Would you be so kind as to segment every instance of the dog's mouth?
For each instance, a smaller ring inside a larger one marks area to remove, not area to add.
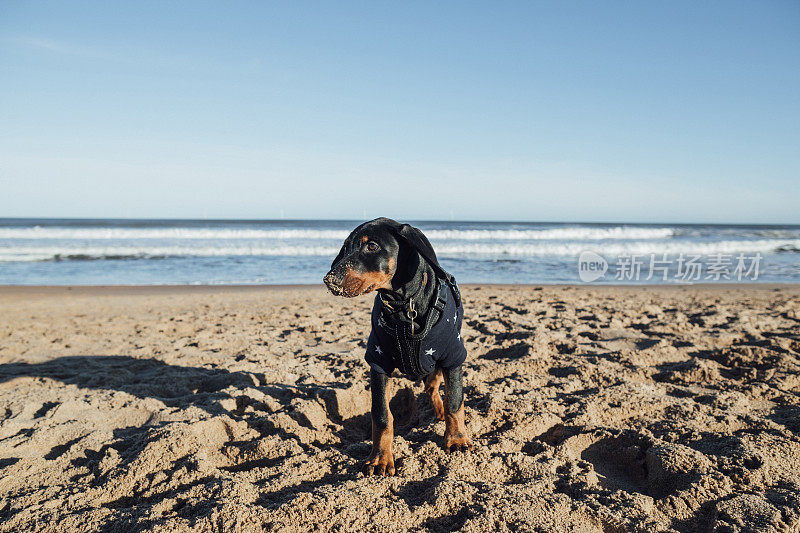
[[[378,283],[373,283],[365,287],[363,280],[352,279],[346,278],[340,281],[335,279],[331,276],[326,276],[323,281],[331,293],[336,296],[340,296],[350,298],[362,295],[370,292],[375,289]]]
[[[329,284],[328,288],[331,293],[336,296],[343,296],[344,292],[342,288],[338,286],[330,286]]]
[[[365,289],[363,284],[361,284],[356,287],[352,287],[348,286],[344,287],[339,295],[350,298],[359,296],[368,293],[373,290],[376,284],[372,284]]]

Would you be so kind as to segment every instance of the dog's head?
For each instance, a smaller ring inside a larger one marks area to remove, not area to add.
[[[346,238],[342,247],[323,280],[333,294],[346,297],[354,297],[379,289],[390,290],[406,282],[416,274],[421,258],[415,247],[414,240],[420,238],[430,245],[419,230],[386,218],[379,218],[360,225]]]

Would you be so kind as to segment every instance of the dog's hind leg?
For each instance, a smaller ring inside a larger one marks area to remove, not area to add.
[[[445,420],[445,408],[439,391],[440,385],[443,380],[442,368],[437,368],[436,370],[425,378],[425,392],[429,399],[433,407],[437,420]]]
[[[371,412],[373,445],[372,450],[364,466],[364,474],[369,475],[395,475],[395,469],[392,449],[393,435],[393,418],[388,403],[386,384],[389,376],[370,370],[370,384],[372,400],[372,408]]]
[[[445,450],[448,452],[469,450],[472,446],[465,423],[462,380],[463,376],[463,370],[461,365],[443,371],[445,387],[445,420],[446,424],[445,435]]]

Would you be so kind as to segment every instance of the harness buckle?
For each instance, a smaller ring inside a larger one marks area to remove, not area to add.
[[[413,307],[413,300],[409,299],[409,306],[408,304],[409,309],[407,313],[407,317],[410,319],[411,323],[411,333],[413,336],[414,330],[414,320],[417,316],[417,312]]]

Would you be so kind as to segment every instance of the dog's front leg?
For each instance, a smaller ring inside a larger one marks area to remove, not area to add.
[[[388,379],[387,375],[371,370],[370,375],[370,382],[372,402],[371,414],[373,447],[369,457],[364,467],[364,474],[369,475],[394,475],[395,471],[392,449],[393,433],[393,418],[389,409],[386,386]]]
[[[432,405],[437,419],[440,420],[445,420],[445,409],[439,391],[439,387],[443,379],[442,369],[438,367],[435,371],[425,378],[425,393],[427,394]]]
[[[462,380],[463,374],[462,365],[448,369],[443,369],[445,389],[445,420],[446,424],[445,435],[445,448],[446,452],[465,451],[471,448],[472,444],[467,431],[465,423]]]

